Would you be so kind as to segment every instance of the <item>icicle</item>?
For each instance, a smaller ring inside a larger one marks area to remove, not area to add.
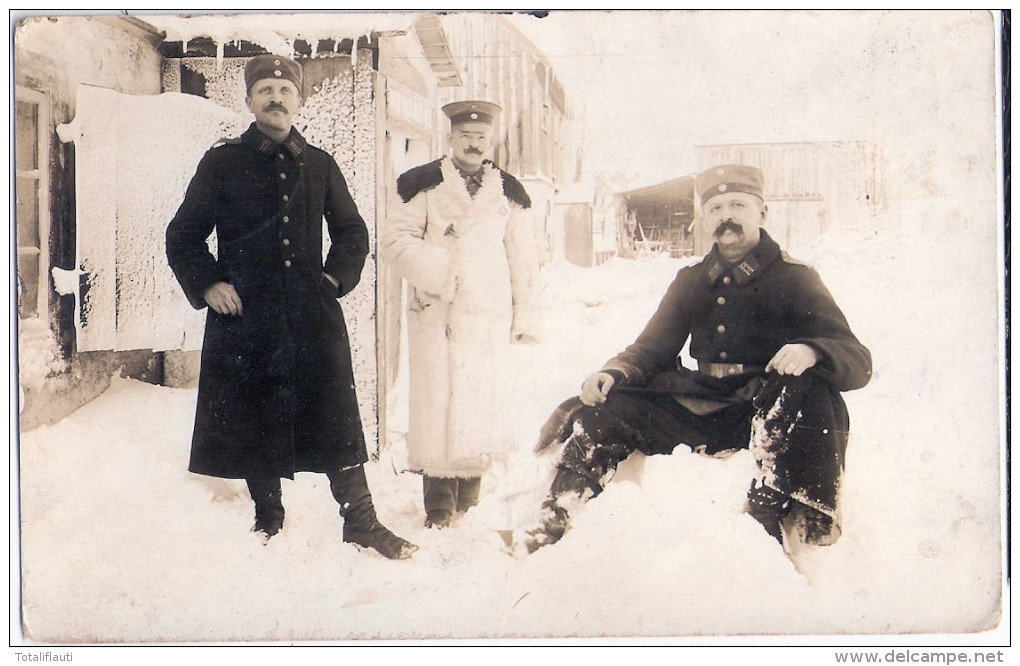
[[[357,35],[352,38],[351,59],[352,57],[352,69],[356,68],[358,63],[359,41],[363,35]]]
[[[361,36],[366,39],[366,48],[371,44],[371,32],[367,32]],[[354,40],[353,48],[353,52],[356,54],[358,50],[358,43],[360,38]],[[356,56],[355,54],[354,58],[355,58],[352,62],[352,66],[357,64]]]

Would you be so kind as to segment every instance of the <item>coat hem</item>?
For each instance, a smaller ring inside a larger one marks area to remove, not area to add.
[[[427,476],[437,478],[470,478],[483,476],[486,470],[484,467],[469,469],[462,468],[454,469],[442,467],[422,466],[412,468],[413,472]]]

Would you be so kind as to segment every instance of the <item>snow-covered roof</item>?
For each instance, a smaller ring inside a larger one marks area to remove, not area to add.
[[[246,41],[258,44],[270,52],[286,54],[294,52],[294,42],[299,39],[314,44],[321,40],[334,39],[339,42],[346,37],[355,41],[362,36],[407,34],[417,15],[411,12],[373,13],[365,12],[301,13],[196,14],[192,15],[164,14],[141,15],[137,17],[165,33],[167,41],[180,41],[184,43],[199,38],[209,38],[220,45],[232,42]]]

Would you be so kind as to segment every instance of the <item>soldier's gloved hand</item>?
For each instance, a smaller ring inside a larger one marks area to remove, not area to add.
[[[800,376],[803,372],[817,364],[820,359],[819,353],[809,345],[797,343],[784,345],[769,362],[766,367],[766,372],[774,371],[781,375],[789,375]]]
[[[580,397],[581,402],[588,406],[593,406],[605,403],[608,394],[617,380],[610,374],[605,372],[597,372],[588,376],[583,382]]]
[[[226,282],[220,281],[214,283],[205,289],[203,293],[203,297],[207,304],[215,311],[220,314],[227,314],[240,317],[243,313],[243,306],[240,298],[233,286]]]

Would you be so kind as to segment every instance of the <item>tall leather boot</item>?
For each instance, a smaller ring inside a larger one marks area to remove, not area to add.
[[[374,549],[388,559],[407,559],[417,550],[417,546],[395,535],[378,521],[371,494],[363,466],[354,467],[327,474],[332,494],[338,503],[340,515],[344,519],[343,528],[343,541]]]
[[[787,497],[773,489],[756,481],[752,481],[751,487],[748,491],[745,511],[762,525],[768,534],[782,544],[784,540],[783,536],[782,523],[790,508],[790,503]]]
[[[284,522],[285,511],[282,501],[281,479],[277,478],[267,479],[246,479],[247,486],[255,505],[255,522],[251,530],[261,535],[264,543],[266,543],[281,530]]]
[[[526,531],[523,536],[514,538],[514,554],[520,556],[532,554],[540,548],[558,542],[570,528],[570,511],[576,511],[587,501],[601,492],[602,488],[599,482],[569,469],[560,468],[557,473],[550,488],[549,495],[541,506],[539,525]]]

